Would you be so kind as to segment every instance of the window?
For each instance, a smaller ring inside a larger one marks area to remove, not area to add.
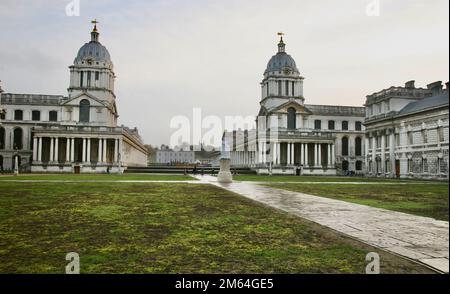
[[[14,113],[14,120],[23,120],[23,111],[21,110],[15,110]]]
[[[79,121],[82,122],[89,122],[90,120],[90,104],[88,100],[84,99],[80,101],[79,117]]]
[[[355,130],[357,131],[361,131],[362,129],[362,123],[360,121],[356,121],[355,124]]]
[[[84,72],[80,72],[80,87],[83,88],[84,84],[83,85],[84,81]]]
[[[328,129],[331,130],[335,130],[335,121],[333,120],[329,120],[328,123]]]
[[[2,127],[0,127],[0,150],[5,149],[5,129]]]
[[[422,131],[422,139],[424,144],[428,143],[428,140],[427,131],[428,130],[424,129]]]
[[[269,82],[267,82],[266,85],[266,96],[269,96]]]
[[[438,138],[439,142],[444,142],[445,140],[444,131],[443,127],[438,127],[437,131],[438,133]]]
[[[348,130],[348,121],[342,121],[342,130]]]
[[[285,84],[285,88],[286,94],[285,92],[286,96],[289,96],[289,81],[286,81]]]
[[[288,109],[288,129],[296,129],[296,112],[295,108],[291,108],[293,107],[289,108]]]
[[[91,85],[91,71],[88,71],[87,74],[87,87],[90,87]]]
[[[413,134],[410,130],[407,134],[408,142],[409,145],[412,145],[413,143]]]
[[[342,156],[348,156],[349,153],[348,146],[349,148],[348,143],[348,139],[347,137],[343,137],[342,140]]]
[[[50,111],[49,114],[49,121],[57,121],[57,115],[58,117],[57,111]]]
[[[99,72],[95,72],[95,80],[98,81],[99,79]]]
[[[358,136],[355,140],[355,155],[358,156],[362,156],[362,139],[359,137]]]
[[[40,111],[34,110],[36,111],[32,111],[32,120],[35,121],[40,121]]]
[[[295,82],[292,82],[292,96],[295,96]]]
[[[21,150],[23,149],[22,136],[23,138],[23,132],[21,128],[15,128],[13,132],[13,145],[14,149]]]
[[[314,129],[319,130],[321,129],[321,120],[315,120],[314,123]]]
[[[357,171],[361,171],[362,169],[362,161],[356,161],[356,162],[355,166]]]

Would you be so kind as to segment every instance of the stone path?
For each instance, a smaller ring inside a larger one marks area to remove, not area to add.
[[[449,273],[449,222],[441,221],[430,218],[418,216],[342,201],[268,187],[252,182],[235,182],[228,184],[222,184],[217,182],[215,177],[209,176],[197,176],[196,178],[203,182],[207,182],[259,202],[290,213],[330,228],[368,244],[422,263],[441,272]]]

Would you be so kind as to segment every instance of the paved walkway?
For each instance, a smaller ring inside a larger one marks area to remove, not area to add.
[[[247,182],[235,182],[228,184],[219,184],[213,176],[197,176],[196,178],[203,182],[207,182],[259,202],[304,218],[330,228],[373,246],[420,262],[442,272],[449,273],[449,223],[445,221],[440,221],[430,218],[418,216],[341,201],[297,192],[293,192],[264,186],[257,183]]]

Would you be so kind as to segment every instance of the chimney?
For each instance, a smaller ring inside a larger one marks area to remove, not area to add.
[[[415,80],[412,80],[405,83],[405,88],[410,89],[416,88],[415,87]]]
[[[434,95],[437,95],[441,93],[443,88],[442,81],[437,81],[427,85],[427,88],[432,91],[433,96]]]

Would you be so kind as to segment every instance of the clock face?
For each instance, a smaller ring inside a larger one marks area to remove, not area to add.
[[[285,68],[284,70],[284,74],[289,75],[291,72],[292,71],[288,68]]]

